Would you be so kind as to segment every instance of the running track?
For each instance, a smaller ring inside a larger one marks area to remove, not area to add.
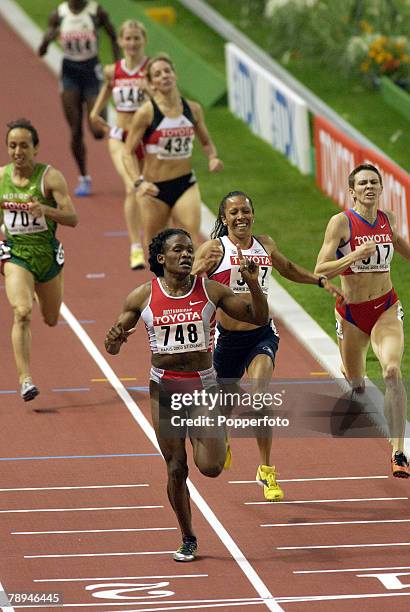
[[[2,430],[0,500],[0,526],[1,540],[0,581],[7,592],[61,592],[64,607],[81,610],[147,610],[230,609],[341,610],[408,610],[410,589],[409,483],[389,478],[388,445],[382,440],[330,439],[324,435],[308,439],[278,439],[274,455],[287,496],[284,504],[265,504],[260,490],[252,481],[258,461],[255,441],[234,439],[232,469],[215,480],[205,479],[194,468],[190,473],[202,511],[194,504],[193,515],[200,546],[200,560],[187,566],[174,563],[169,556],[180,539],[165,493],[165,467],[159,453],[136,420],[138,409],[149,419],[147,385],[149,358],[145,333],[142,326],[117,358],[104,357],[132,396],[127,407],[107,377],[100,367],[103,337],[130,289],[149,277],[127,269],[127,244],[121,206],[121,188],[103,143],[89,142],[90,169],[97,193],[90,199],[76,201],[81,221],[77,229],[59,228],[67,254],[65,302],[67,319],[89,337],[95,353],[90,354],[63,316],[55,329],[44,327],[36,308],[33,319],[33,376],[42,394],[27,406],[19,400],[9,335],[11,316],[0,278],[0,306],[3,341],[1,354],[0,405]],[[77,176],[68,149],[68,133],[62,116],[54,76],[1,21],[2,57],[1,125],[20,116],[28,116],[40,130],[40,158],[62,170],[73,188]],[[276,377],[316,379],[321,368],[282,325]],[[7,163],[5,147],[0,163]]]

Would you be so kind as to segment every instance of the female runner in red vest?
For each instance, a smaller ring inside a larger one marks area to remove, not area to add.
[[[401,363],[404,347],[403,324],[403,310],[392,285],[390,266],[394,250],[410,261],[410,245],[398,234],[393,214],[379,209],[379,202],[383,187],[381,174],[376,167],[370,164],[361,164],[352,171],[348,178],[349,190],[353,200],[353,208],[335,215],[329,221],[322,246],[317,259],[316,272],[332,278],[340,274],[346,303],[336,305],[336,330],[342,361],[342,371],[352,386],[353,392],[363,393],[365,386],[366,357],[370,343],[380,363],[386,388],[385,397],[385,414],[389,425],[392,448],[392,457],[391,461],[393,476],[406,478],[410,476],[409,462],[404,452],[404,438],[406,419],[407,398],[401,375]]]
[[[106,351],[117,355],[122,345],[134,331],[139,318],[143,318],[148,334],[152,355],[150,379],[150,391],[152,418],[159,445],[167,464],[168,476],[168,496],[179,523],[183,539],[181,547],[173,554],[176,561],[192,561],[197,553],[197,542],[192,526],[189,492],[186,482],[188,471],[184,432],[173,428],[173,418],[180,414],[172,409],[176,394],[172,390],[187,392],[216,389],[216,375],[212,365],[212,352],[216,309],[220,308],[231,317],[258,325],[264,325],[268,319],[268,305],[258,282],[258,265],[244,260],[239,247],[240,271],[249,289],[251,298],[248,302],[233,294],[231,289],[220,284],[191,274],[194,255],[192,239],[184,229],[167,229],[156,236],[150,245],[150,269],[157,277],[131,292],[115,325],[108,331],[105,341]],[[217,477],[224,467],[227,451],[224,428],[217,427],[215,421],[199,427],[199,434],[190,432],[194,461],[201,473],[209,477]],[[189,405],[189,417],[202,419],[208,417],[216,418],[219,413],[217,405],[212,413],[203,401]]]
[[[145,70],[148,60],[145,51],[147,39],[145,27],[141,22],[134,20],[126,20],[119,28],[118,43],[123,52],[124,58],[104,67],[105,82],[101,89],[90,115],[90,120],[95,129],[102,129],[109,136],[108,147],[114,165],[124,184],[125,191],[124,214],[131,246],[130,253],[130,266],[133,270],[145,268],[144,254],[141,245],[141,223],[139,207],[133,184],[125,169],[123,159],[124,143],[130,127],[133,115],[147,99],[146,91]],[[117,114],[115,127],[111,127],[101,115],[110,97],[112,96]],[[134,153],[142,165],[143,162],[143,149],[141,145],[136,148]]]

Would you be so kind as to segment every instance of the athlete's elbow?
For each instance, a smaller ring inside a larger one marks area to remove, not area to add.
[[[76,227],[79,221],[77,214],[72,216],[71,215],[65,224],[71,227]]]

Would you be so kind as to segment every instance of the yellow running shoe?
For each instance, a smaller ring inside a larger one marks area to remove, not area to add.
[[[144,253],[142,247],[137,247],[139,248],[133,248],[131,249],[130,258],[130,265],[131,269],[136,270],[145,268],[145,262]]]
[[[275,467],[273,466],[259,465],[256,476],[256,480],[259,485],[263,486],[265,499],[269,501],[281,501],[284,497],[284,492],[276,481],[276,476]]]
[[[229,470],[231,466],[232,460],[232,454],[231,447],[228,440],[227,441],[226,454],[225,461],[223,469],[225,470]]]

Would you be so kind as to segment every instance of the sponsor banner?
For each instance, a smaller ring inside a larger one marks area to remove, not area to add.
[[[360,163],[371,163],[378,168],[382,176],[384,188],[381,203],[381,208],[392,211],[396,218],[398,233],[408,241],[410,237],[409,230],[410,206],[410,176],[401,168],[377,152],[362,146],[321,117],[315,116],[314,121],[314,134],[316,157],[316,172],[317,182],[322,191],[334,200],[341,208],[345,209],[352,206],[352,201],[348,189],[348,177],[351,171]]]
[[[316,179],[318,184],[322,191],[338,203],[341,208],[349,208],[351,204],[350,196],[348,190],[348,177],[353,168],[360,163],[361,157],[361,147],[357,142],[343,134],[343,133],[321,117],[314,116],[314,137],[316,157]]]
[[[227,70],[229,106],[232,113],[247,123],[252,131],[270,144],[283,155],[304,174],[309,174],[311,170],[310,149],[310,137],[307,104],[279,80],[260,66],[234,44],[229,43],[225,46]]]
[[[398,233],[406,240],[410,239],[408,220],[410,216],[410,176],[403,169],[391,162],[375,151],[366,148],[363,149],[362,162],[372,164],[378,168],[382,176],[383,182],[383,191],[381,203],[381,207],[387,210],[391,210],[395,215]]]

